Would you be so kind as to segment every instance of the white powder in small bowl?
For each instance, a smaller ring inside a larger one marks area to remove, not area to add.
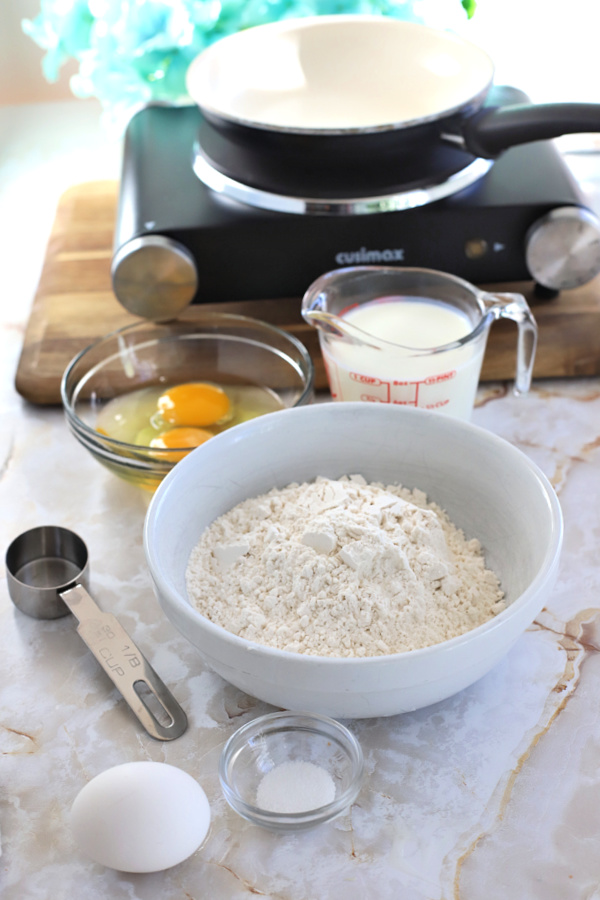
[[[335,784],[329,773],[322,767],[311,762],[298,760],[285,762],[272,768],[262,777],[257,789],[256,804],[260,809],[271,812],[289,814],[307,812],[322,807],[334,801],[336,793]]]
[[[186,574],[188,596],[200,613],[226,630],[254,642],[297,653],[339,657],[371,657],[427,647],[458,636],[482,624],[505,608],[497,575],[488,569],[478,539],[468,539],[449,519],[446,513],[421,491],[368,482],[359,474],[332,480],[321,477],[310,483],[294,484],[242,502],[207,527],[190,557]]]

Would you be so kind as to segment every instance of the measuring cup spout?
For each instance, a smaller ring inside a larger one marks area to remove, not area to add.
[[[502,293],[500,294],[484,294],[483,299],[489,314],[494,319],[510,319],[517,324],[518,332],[516,370],[513,391],[517,396],[528,392],[531,386],[538,334],[537,325],[525,298],[521,294]]]
[[[339,317],[320,309],[302,309],[303,318],[309,323],[325,333],[338,337],[342,337],[345,332],[342,321]]]
[[[324,310],[316,308],[302,308],[302,315],[306,322],[314,326],[324,335],[344,340],[346,342],[368,347],[372,349],[381,349],[380,345],[370,336],[344,319]]]

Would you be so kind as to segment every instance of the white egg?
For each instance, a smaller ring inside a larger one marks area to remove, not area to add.
[[[196,780],[184,771],[171,765],[148,761],[126,763],[104,771],[90,781],[78,794],[71,809],[71,824],[75,840],[82,852],[98,863],[117,870],[133,873],[157,872],[178,864],[195,852],[206,837],[210,824],[210,808],[206,795]]]

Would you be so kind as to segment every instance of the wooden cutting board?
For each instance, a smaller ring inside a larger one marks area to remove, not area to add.
[[[111,289],[110,270],[119,185],[114,180],[80,184],[69,189],[60,199],[47,250],[39,284],[26,328],[15,380],[16,389],[28,401],[38,404],[60,404],[60,379],[66,366],[77,353],[96,339],[117,328],[139,321],[121,306]],[[540,301],[533,297],[531,283],[493,285],[496,290],[520,292],[527,297],[538,323],[539,341],[534,377],[592,376],[600,374],[600,281],[600,276],[582,288],[565,292],[551,301]],[[301,318],[299,297],[271,300],[256,300],[199,307],[243,314],[270,322],[293,334],[306,345],[315,364],[317,389],[327,389],[327,384],[316,331]],[[500,321],[492,326],[482,373],[482,381],[513,379],[515,365],[516,325]]]

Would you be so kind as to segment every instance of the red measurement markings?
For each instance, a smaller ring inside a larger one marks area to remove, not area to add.
[[[417,386],[421,384],[430,385],[450,380],[457,376],[456,370],[452,370],[447,372],[432,376],[424,379],[416,380],[395,380],[391,383],[395,386],[409,386],[413,385]]]
[[[432,404],[428,404],[424,405],[424,408],[429,409],[438,409],[443,407],[449,404],[450,400],[449,399],[445,399]]]
[[[358,373],[354,372],[350,372],[349,375],[352,381],[356,381],[363,384],[367,384],[375,386],[378,386],[384,383],[379,378],[368,376]]]
[[[391,403],[391,383],[380,379],[376,377],[369,376],[355,372],[349,372],[349,377],[351,380],[363,385],[374,388],[384,388],[386,394],[377,398],[378,402]],[[367,395],[362,395],[360,396],[364,397]]]
[[[393,403],[397,405],[401,405],[418,407],[420,397],[424,388],[450,381],[456,377],[456,369],[451,371],[434,375],[424,379],[416,380],[395,380],[391,383],[396,387],[401,388],[414,388],[414,397],[409,399],[394,399]],[[422,408],[435,409],[446,405],[450,402],[448,398],[431,403],[428,403],[423,400],[421,404]]]
[[[327,358],[323,354],[323,360],[328,382],[330,387],[330,393],[333,399],[343,400],[341,388],[339,383],[338,368],[335,364],[330,363]]]
[[[451,371],[434,376],[431,376],[423,381],[423,383],[428,385],[435,384],[451,380],[456,377],[456,370],[451,370]]]
[[[392,403],[396,405],[413,406],[418,406],[419,387],[422,382],[416,381],[400,381],[396,380],[391,383],[397,387],[414,388],[414,397],[407,399],[393,399]]]

